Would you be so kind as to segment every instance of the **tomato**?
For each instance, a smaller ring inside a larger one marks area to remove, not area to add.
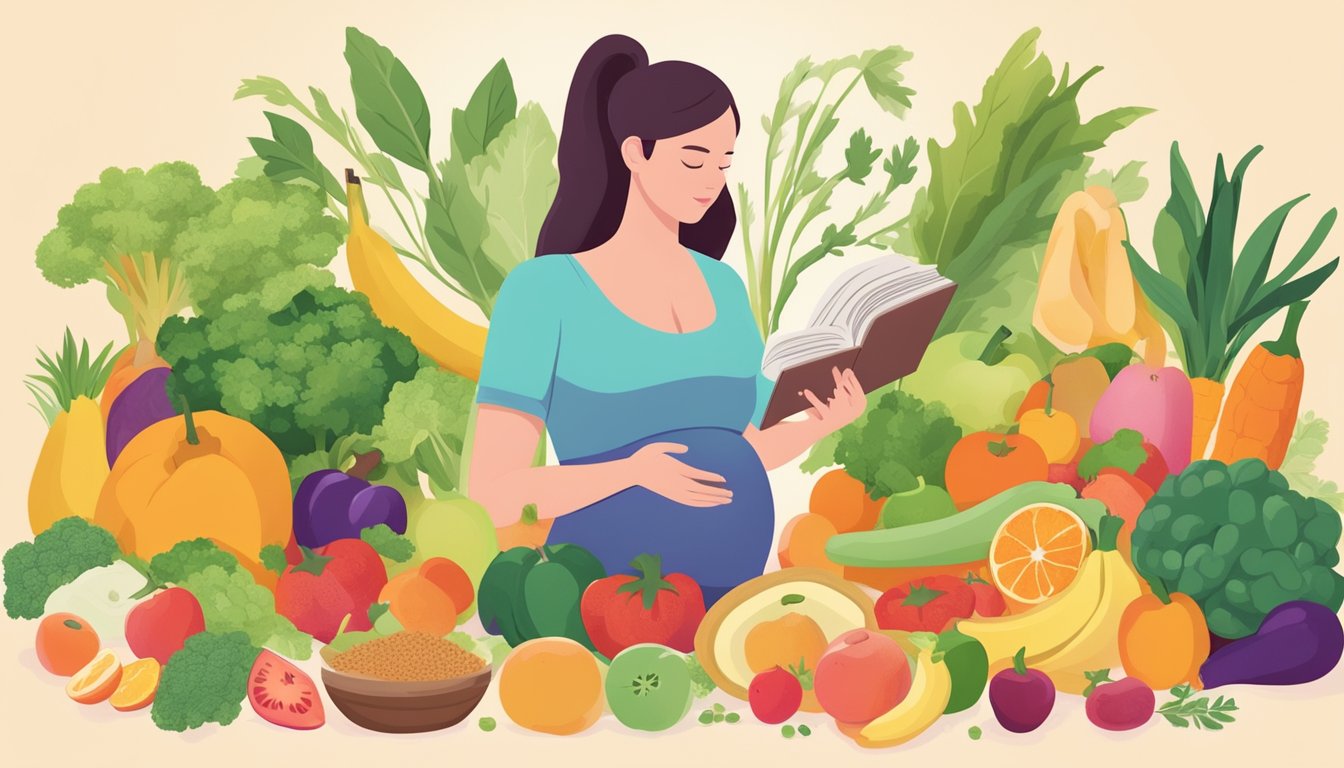
[[[941,632],[952,619],[970,617],[975,609],[976,594],[964,580],[950,575],[937,575],[914,580],[883,593],[876,602],[875,611],[880,629]]]
[[[249,677],[247,691],[249,702],[258,715],[272,724],[298,730],[308,730],[320,727],[325,721],[324,706],[313,680],[295,665],[269,650],[263,649],[252,666]]]
[[[624,725],[633,729],[649,731],[663,731],[675,725],[691,710],[693,695],[687,655],[664,646],[648,643],[631,646],[616,655],[607,672],[604,686],[607,701],[615,717]]]
[[[973,611],[977,615],[984,617],[996,617],[1001,616],[1005,613],[1006,607],[1004,597],[994,585],[969,572],[965,580],[972,590],[974,597]]]
[[[777,665],[772,669],[760,672],[753,679],[750,685],[748,700],[753,713],[762,723],[775,724],[784,722],[796,714],[802,702],[803,691],[801,683],[793,673]]]
[[[580,601],[580,611],[583,624],[596,650],[611,659],[623,649],[640,643],[657,643],[687,654],[694,649],[694,635],[706,612],[702,591],[695,581],[685,574],[663,574],[659,555],[642,554],[630,564],[640,575],[617,574],[596,580],[587,586]]]

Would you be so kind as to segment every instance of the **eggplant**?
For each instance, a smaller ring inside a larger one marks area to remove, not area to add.
[[[131,440],[147,427],[164,419],[178,415],[169,400],[166,390],[166,383],[171,373],[170,367],[157,367],[144,372],[116,396],[108,414],[106,433],[106,453],[109,467],[114,466],[116,459]]]
[[[1200,669],[1200,679],[1206,689],[1231,684],[1293,685],[1311,682],[1324,676],[1334,668],[1344,652],[1344,628],[1335,612],[1326,606],[1311,601],[1290,601],[1277,606],[1269,612],[1254,635],[1234,641],[1210,655]]]
[[[300,484],[293,501],[293,530],[297,544],[310,548],[322,546],[338,539],[359,538],[362,529],[385,523],[397,534],[405,534],[407,527],[407,506],[401,494],[391,486],[370,484],[365,478],[381,459],[381,452],[373,451],[356,456],[356,465],[346,472],[335,470],[319,470],[306,476]]]

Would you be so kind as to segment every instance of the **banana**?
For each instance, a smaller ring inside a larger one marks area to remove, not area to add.
[[[860,746],[875,748],[894,746],[907,742],[925,731],[944,713],[951,695],[951,678],[949,670],[941,658],[934,659],[934,640],[925,640],[917,657],[911,687],[905,698],[894,708],[865,725],[854,738]]]
[[[1084,672],[1121,666],[1118,639],[1121,618],[1127,606],[1142,594],[1138,577],[1118,551],[1096,553],[1105,563],[1102,593],[1097,609],[1084,627],[1066,644],[1044,655],[1034,655],[1028,659],[1029,665],[1046,673],[1060,692],[1081,694],[1089,683]]]
[[[437,300],[413,275],[385,239],[370,228],[365,220],[365,208],[360,179],[347,170],[347,193],[350,228],[346,254],[354,288],[368,297],[374,314],[385,324],[406,334],[417,348],[444,368],[475,381],[479,376],[488,328],[463,318]]]
[[[1066,644],[1085,626],[1097,609],[1102,597],[1105,561],[1092,552],[1088,555],[1075,579],[1059,594],[1041,605],[1021,614],[992,618],[966,619],[957,623],[959,631],[976,639],[985,647],[988,656],[991,673],[1012,666],[1012,656],[1024,645],[1030,657],[1047,653]]]

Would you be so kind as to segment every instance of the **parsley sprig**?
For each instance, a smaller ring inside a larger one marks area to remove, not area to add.
[[[1170,692],[1174,699],[1162,705],[1157,712],[1175,727],[1186,728],[1193,724],[1196,729],[1211,730],[1221,730],[1225,723],[1234,722],[1235,718],[1229,713],[1238,710],[1235,699],[1219,696],[1211,702],[1209,697],[1191,698],[1195,691],[1188,685],[1174,687]]]

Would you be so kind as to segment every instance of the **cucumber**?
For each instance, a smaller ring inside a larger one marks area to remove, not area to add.
[[[827,540],[825,550],[829,560],[841,565],[868,567],[908,567],[949,565],[987,559],[993,536],[1001,524],[1015,512],[1027,506],[1046,503],[1064,507],[1078,515],[1089,527],[1094,528],[1107,509],[1101,501],[1077,498],[1075,490],[1067,484],[1033,481],[1008,489],[966,510],[946,518],[896,528],[838,534]]]

